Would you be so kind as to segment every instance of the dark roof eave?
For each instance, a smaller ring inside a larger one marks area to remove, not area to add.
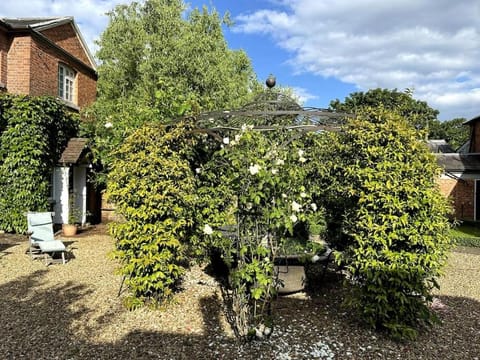
[[[463,125],[468,125],[474,122],[479,121],[480,121],[480,115],[478,116],[477,116],[471,119],[464,122]]]

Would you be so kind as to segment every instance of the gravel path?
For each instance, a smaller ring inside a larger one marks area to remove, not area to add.
[[[303,293],[279,298],[275,303],[275,326],[273,335],[267,340],[241,346],[237,345],[221,310],[220,292],[214,280],[197,267],[189,272],[184,282],[184,289],[175,297],[175,301],[161,310],[143,309],[131,312],[125,310],[118,295],[121,279],[114,274],[115,264],[108,256],[113,244],[102,225],[65,240],[70,249],[69,262],[65,265],[52,265],[47,267],[39,260],[31,261],[26,252],[27,246],[26,237],[0,235],[0,359],[244,359],[455,359],[480,360],[480,249],[461,248],[452,253],[435,305],[443,323],[429,332],[421,334],[417,342],[397,343],[386,339],[383,335],[364,328],[340,307],[343,295],[338,276],[329,272],[320,288],[312,293]]]

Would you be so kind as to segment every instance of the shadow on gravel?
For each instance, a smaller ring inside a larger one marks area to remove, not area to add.
[[[439,313],[444,325],[434,327],[432,331],[421,335],[417,342],[397,343],[387,340],[380,335],[358,325],[340,306],[343,294],[335,282],[339,280],[336,274],[326,274],[323,290],[312,297],[280,297],[275,303],[275,332],[270,341],[238,347],[232,338],[225,335],[220,324],[223,314],[221,300],[215,296],[203,297],[199,303],[203,318],[203,331],[187,335],[156,331],[134,330],[115,343],[105,343],[79,336],[74,330],[79,327],[77,319],[88,317],[89,310],[81,305],[82,299],[92,293],[86,286],[70,283],[42,289],[47,268],[4,284],[0,286],[0,359],[7,359],[167,359],[280,359],[283,337],[286,333],[291,338],[298,337],[312,345],[321,340],[335,350],[335,358],[376,359],[397,359],[399,354],[402,359],[473,359],[480,356],[480,302],[469,298],[440,296],[442,303],[446,305]],[[110,324],[107,313],[105,318],[99,319],[97,324],[99,329]],[[310,355],[306,353],[304,357],[295,357],[299,359],[309,359]],[[352,338],[355,344],[362,344],[360,349],[352,345]]]

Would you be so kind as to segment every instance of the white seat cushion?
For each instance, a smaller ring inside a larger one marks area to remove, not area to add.
[[[42,252],[50,252],[61,251],[65,251],[66,249],[65,245],[61,241],[57,240],[54,240],[50,241],[37,241],[36,243],[40,248]]]

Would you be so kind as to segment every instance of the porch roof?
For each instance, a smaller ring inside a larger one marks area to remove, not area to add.
[[[68,143],[59,160],[59,163],[63,165],[70,164],[77,164],[84,156],[87,150],[89,151],[87,144],[89,139],[86,138],[71,138]]]

